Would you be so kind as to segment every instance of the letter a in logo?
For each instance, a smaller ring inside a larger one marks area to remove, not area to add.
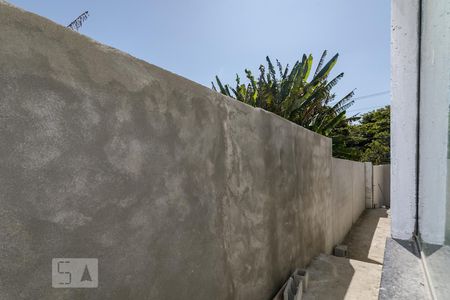
[[[84,270],[80,281],[82,282],[85,281],[92,281],[87,265],[86,265]]]
[[[99,278],[98,269],[98,258],[52,258],[52,288],[98,288],[98,282]]]

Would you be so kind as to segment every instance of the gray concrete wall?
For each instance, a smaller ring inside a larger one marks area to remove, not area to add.
[[[373,208],[373,166],[371,162],[366,162],[364,163],[365,171],[365,194],[366,202],[365,207],[368,208]]]
[[[362,212],[364,211],[366,203],[365,163],[356,162],[342,159],[332,158],[332,170],[331,174],[332,180],[332,208],[333,212],[332,216],[333,232],[333,244],[335,245],[341,243],[352,226],[358,219]]]
[[[96,42],[40,17],[0,3],[0,299],[268,299],[278,290],[295,267],[305,267],[318,253],[329,252],[364,208],[362,164],[332,159],[330,140],[267,112],[236,102],[197,84]],[[92,289],[52,289],[51,284],[51,260],[63,257],[99,258],[99,287]]]
[[[373,193],[374,203],[375,207],[379,207],[384,206],[390,207],[390,165],[378,165],[373,167]]]
[[[365,208],[366,199],[365,168],[364,163],[356,162],[352,162],[353,166],[353,176],[352,180],[353,182],[352,215],[352,220],[354,224],[359,218],[361,214]]]

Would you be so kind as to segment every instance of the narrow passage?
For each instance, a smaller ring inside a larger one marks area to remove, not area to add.
[[[353,226],[342,244],[348,245],[349,258],[342,258],[323,254],[315,258],[308,268],[310,276],[309,288],[303,295],[303,299],[310,300],[314,299],[321,300],[331,299],[336,300],[344,299],[349,300],[358,300],[362,299],[367,300],[378,299],[382,268],[386,239],[390,234],[390,220],[389,211],[385,209],[367,209]]]

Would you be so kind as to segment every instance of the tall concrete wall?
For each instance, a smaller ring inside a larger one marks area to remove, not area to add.
[[[379,207],[384,206],[390,207],[390,165],[378,165],[373,167],[373,195],[375,207]]]
[[[331,250],[363,208],[365,199],[357,197],[364,189],[354,177],[361,177],[361,164],[332,159],[330,140],[262,110],[251,108],[185,79],[98,43],[42,18],[0,2],[0,299],[265,299],[274,294],[295,267],[306,266],[314,256]],[[51,260],[60,257],[99,258],[99,287],[92,289],[53,289],[51,281]],[[331,192],[339,187],[339,197],[333,197]],[[338,233],[334,232],[335,224],[340,224]]]
[[[364,211],[366,203],[365,163],[355,162],[336,158],[332,158],[332,208],[333,212],[332,216],[333,232],[333,244],[335,245],[341,243],[352,226],[358,219],[362,212]]]
[[[365,171],[365,195],[366,200],[365,207],[368,208],[372,208],[374,207],[373,202],[373,166],[371,162],[366,162],[364,163]]]
[[[365,168],[364,163],[356,162],[352,162],[353,166],[353,176],[352,180],[353,184],[352,220],[354,224],[358,220],[361,214],[365,210],[366,196],[366,189],[365,178],[366,180],[365,172]]]

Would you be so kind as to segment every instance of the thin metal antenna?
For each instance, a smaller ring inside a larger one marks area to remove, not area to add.
[[[72,22],[67,26],[69,28],[75,31],[79,31],[78,30],[82,25],[84,21],[86,21],[89,16],[89,12],[87,11],[86,11],[78,17]]]

